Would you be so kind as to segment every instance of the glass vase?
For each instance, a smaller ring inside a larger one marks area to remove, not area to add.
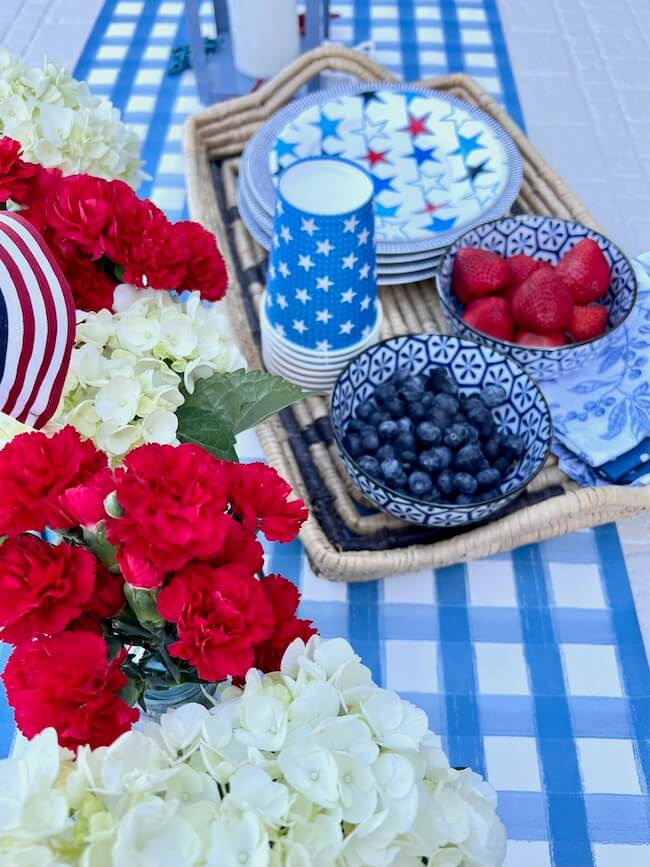
[[[216,690],[216,684],[185,683],[166,687],[145,689],[144,696],[145,714],[148,719],[158,722],[163,714],[169,710],[178,708],[185,704],[194,703],[210,708],[214,705],[213,697]]]

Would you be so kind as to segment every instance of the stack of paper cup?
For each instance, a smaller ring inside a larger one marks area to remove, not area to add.
[[[260,313],[263,356],[266,368],[306,387],[325,388],[333,386],[337,376],[353,357],[378,340],[381,323],[381,309],[377,296],[375,268],[373,197],[373,181],[365,171],[349,161],[330,157],[314,157],[295,162],[284,171],[279,181],[267,283]]]

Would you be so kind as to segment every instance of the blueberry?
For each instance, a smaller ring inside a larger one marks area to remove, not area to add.
[[[460,402],[463,408],[466,412],[473,407],[483,406],[483,402],[478,392],[473,394],[465,395],[460,397]]]
[[[404,403],[396,397],[384,403],[384,410],[390,413],[393,419],[397,420],[403,417],[406,411],[406,407]]]
[[[434,404],[435,396],[431,392],[427,391],[423,395],[420,401],[425,410],[429,411]]]
[[[464,472],[458,472],[453,475],[453,487],[458,493],[470,495],[476,492],[478,485],[475,477],[474,476]]]
[[[510,434],[505,437],[502,442],[502,448],[505,456],[513,460],[522,456],[525,450],[525,446],[522,438],[518,435]]]
[[[445,495],[450,495],[454,489],[454,475],[450,470],[444,469],[439,475],[437,481],[437,485],[442,493]]]
[[[348,433],[360,433],[366,427],[365,422],[359,419],[355,418],[348,423],[346,431]]]
[[[397,421],[399,433],[412,433],[414,429],[414,425],[411,419],[407,417],[403,417]]]
[[[377,450],[376,454],[376,458],[380,461],[387,460],[391,459],[395,457],[395,450],[392,445],[384,444]]]
[[[484,386],[481,392],[481,396],[484,404],[491,409],[502,405],[507,399],[507,394],[505,390],[501,385],[491,384],[490,385]]]
[[[400,455],[400,460],[401,464],[405,467],[414,467],[417,463],[418,457],[415,451],[407,450],[403,450]]]
[[[378,478],[380,475],[380,464],[376,457],[368,455],[364,455],[358,459],[358,465],[367,474],[374,478]]]
[[[483,443],[482,450],[487,459],[493,461],[499,456],[501,448],[500,442],[498,438],[494,436],[492,436]]]
[[[447,468],[451,464],[452,454],[450,450],[445,446],[442,446],[421,452],[418,459],[419,465],[428,472],[435,473]]]
[[[381,422],[377,429],[377,433],[382,440],[387,441],[393,440],[397,436],[399,432],[397,424],[393,419]]]
[[[469,505],[474,503],[477,501],[476,497],[468,494],[461,493],[457,495],[455,502],[458,505]]]
[[[441,367],[436,367],[431,370],[428,377],[429,388],[433,391],[439,393],[444,393],[454,395],[457,393],[457,387],[452,381],[445,369]]]
[[[492,438],[496,432],[496,426],[492,418],[488,421],[486,421],[478,425],[478,431],[482,439],[486,440]]]
[[[376,432],[370,428],[366,428],[361,437],[361,446],[364,453],[368,454],[376,452],[380,445],[380,441]]]
[[[394,446],[398,451],[402,451],[406,450],[410,451],[414,451],[416,447],[416,437],[411,433],[399,433],[394,442]]]
[[[415,422],[425,419],[427,415],[427,411],[423,405],[420,401],[415,401],[410,404],[408,409],[409,417]]]
[[[401,396],[408,404],[421,398],[425,391],[424,382],[419,377],[411,376],[401,385],[400,390]]]
[[[473,443],[478,443],[480,439],[480,431],[473,425],[467,422],[468,432],[469,430],[468,438],[468,442]]]
[[[499,471],[496,467],[488,467],[490,468],[483,469],[476,473],[476,478],[479,488],[486,489],[491,489],[498,485],[501,480],[501,475]]]
[[[427,494],[433,487],[430,477],[425,473],[421,471],[414,471],[409,475],[408,482],[409,489],[415,496],[420,497]]]
[[[482,492],[478,497],[481,501],[485,501],[497,498],[502,496],[500,490],[493,488],[487,490]]]
[[[435,395],[433,399],[434,405],[448,413],[452,416],[456,415],[459,411],[460,407],[460,403],[455,397],[447,393],[443,392]]]
[[[473,444],[468,444],[458,450],[455,459],[455,465],[457,469],[469,474],[474,475],[479,472],[485,459],[483,454],[480,448]]]
[[[439,489],[434,485],[432,485],[431,490],[423,497],[427,502],[436,503],[442,499],[442,495]]]
[[[393,383],[386,382],[377,387],[374,393],[374,400],[381,405],[397,397],[397,389]]]
[[[351,434],[345,436],[343,443],[345,448],[352,457],[360,457],[364,452],[364,451],[361,445],[361,439],[359,435],[355,434]]]
[[[403,473],[403,471],[398,460],[394,458],[391,459],[383,460],[380,465],[381,474],[385,480],[389,482],[394,480],[396,481]]]
[[[490,421],[493,421],[492,415],[490,410],[482,404],[473,404],[465,410],[468,420],[477,425],[484,424]]]
[[[442,437],[442,433],[439,427],[434,424],[430,421],[421,421],[416,428],[416,434],[419,440],[425,443],[433,445],[439,443]]]
[[[451,418],[448,413],[438,407],[434,406],[429,413],[429,419],[443,431],[447,429],[451,424]]]
[[[357,406],[355,413],[358,418],[364,421],[368,420],[372,414],[377,410],[377,405],[373,399],[369,399],[364,401]]]
[[[500,473],[503,479],[508,473],[512,463],[508,458],[502,456],[497,458],[494,462],[494,466]]]
[[[411,378],[411,372],[409,368],[403,367],[405,368],[399,368],[395,373],[392,378],[392,382],[397,385],[401,385]]]
[[[470,434],[468,424],[453,424],[444,432],[444,444],[453,449],[457,449],[469,441]]]
[[[368,420],[368,424],[373,427],[377,428],[381,422],[390,419],[390,414],[386,412],[377,410],[371,414]]]

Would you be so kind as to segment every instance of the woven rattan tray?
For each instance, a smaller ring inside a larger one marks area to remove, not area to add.
[[[443,531],[409,526],[381,513],[358,508],[364,501],[348,481],[333,444],[326,399],[308,399],[259,427],[257,432],[269,463],[288,479],[310,508],[311,516],[301,535],[315,572],[333,580],[358,581],[436,567],[477,558],[572,531],[628,517],[650,507],[650,489],[613,486],[584,489],[567,478],[553,458],[511,509],[486,525]],[[337,47],[323,47],[303,56],[262,89],[250,95],[226,101],[193,115],[188,121],[185,134],[187,185],[191,215],[215,233],[228,264],[231,280],[226,304],[232,325],[251,367],[261,367],[257,306],[265,284],[266,252],[249,236],[238,214],[235,195],[239,158],[246,143],[264,121],[294,97],[297,91],[326,69],[347,73],[367,81],[395,81],[391,73],[354,51]],[[468,76],[457,74],[419,82],[424,86],[443,90],[477,105],[497,119],[516,141],[524,162],[524,179],[514,210],[573,219],[597,228],[592,216],[530,144],[506,113]],[[446,331],[432,280],[380,289],[384,314],[383,337],[405,333]]]

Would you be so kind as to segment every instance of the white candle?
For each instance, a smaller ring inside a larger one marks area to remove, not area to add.
[[[234,62],[238,71],[255,79],[272,77],[298,56],[300,51],[297,4],[296,0],[228,0],[228,5]]]

